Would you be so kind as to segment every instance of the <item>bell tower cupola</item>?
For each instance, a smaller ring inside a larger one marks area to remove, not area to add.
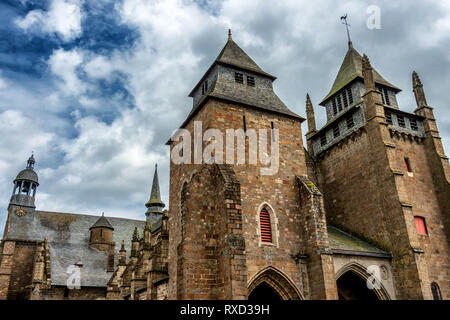
[[[35,208],[35,198],[38,185],[39,187],[38,176],[34,169],[35,160],[33,153],[28,160],[26,168],[19,172],[14,181],[14,186],[11,198],[10,204],[25,207]]]

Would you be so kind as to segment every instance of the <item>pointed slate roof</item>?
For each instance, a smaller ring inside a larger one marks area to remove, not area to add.
[[[90,228],[90,229],[102,227],[103,228],[108,228],[114,230],[114,229],[109,221],[104,215],[104,213],[102,213],[102,215]]]
[[[151,193],[149,201],[146,203],[146,207],[155,206],[160,206],[164,207],[165,205],[161,200],[159,182],[157,169],[157,165],[156,163],[155,168],[153,180]]]
[[[215,61],[221,63],[234,66],[257,73],[267,76],[270,78],[275,79],[277,78],[263,71],[243,50],[230,38],[227,42],[222,50],[219,54]]]
[[[270,74],[263,71],[232,39],[230,34],[227,42],[215,60],[205,73],[204,75],[192,90],[189,95],[189,97],[193,97],[194,93],[215,65],[220,64],[228,66],[232,66],[268,77],[272,80],[276,80],[276,77]]]
[[[351,44],[350,44],[341,66],[332,87],[330,91],[320,104],[320,105],[324,106],[325,102],[332,96],[348,84],[354,80],[358,78],[363,79],[362,66],[362,56],[355,50]],[[383,85],[391,88],[397,92],[401,91],[401,90],[387,81],[373,68],[375,83]]]

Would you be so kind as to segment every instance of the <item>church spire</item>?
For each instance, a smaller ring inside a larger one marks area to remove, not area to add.
[[[153,220],[162,214],[162,210],[165,206],[164,202],[162,202],[160,195],[160,190],[159,181],[158,177],[157,164],[155,164],[155,168],[152,186],[150,198],[146,205],[148,209],[146,213],[147,218],[151,217],[151,220]],[[156,221],[155,219],[155,221],[151,221],[151,224],[152,223]]]
[[[232,40],[232,36],[231,29],[229,29],[228,32],[228,39],[229,41]]]

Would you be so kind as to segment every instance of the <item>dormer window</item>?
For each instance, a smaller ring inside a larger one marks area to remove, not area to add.
[[[247,85],[250,86],[254,87],[255,85],[255,77],[251,76],[247,76]]]
[[[202,85],[202,90],[201,88],[202,92],[202,96],[203,95],[207,92],[208,88],[208,80],[206,80]]]
[[[238,84],[239,83],[243,84],[243,74],[241,73],[235,72],[235,80]]]

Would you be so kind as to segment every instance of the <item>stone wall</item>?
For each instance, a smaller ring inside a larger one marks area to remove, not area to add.
[[[67,290],[66,287],[58,286],[54,286],[49,289],[41,291],[41,300],[102,300],[106,299],[106,287],[85,287],[78,289]]]
[[[247,129],[265,129],[270,131],[272,121],[275,128],[279,130],[279,169],[275,175],[262,175],[260,169],[265,166],[248,164],[240,165],[234,164],[232,168],[241,186],[242,232],[245,242],[247,281],[251,281],[260,271],[269,266],[275,268],[291,281],[297,291],[303,287],[302,271],[294,258],[304,247],[303,230],[300,225],[300,212],[298,187],[295,176],[307,176],[300,121],[293,118],[259,110],[244,107],[218,100],[209,100],[205,105],[185,127],[193,133],[193,120],[202,121],[203,131],[209,128],[219,129],[225,137],[225,129],[243,129],[243,116],[245,116]],[[177,266],[171,261],[178,261],[178,267],[183,261],[183,257],[178,255],[176,248],[182,239],[181,212],[181,197],[183,183],[189,180],[198,165],[175,165],[171,163],[170,175],[171,179],[169,220],[170,228],[169,271],[170,278],[169,289],[169,299],[177,298],[176,291],[179,286],[177,276]],[[259,210],[264,203],[272,208],[277,221],[273,234],[278,236],[278,242],[271,244],[262,244],[259,237],[258,223],[259,219]],[[200,228],[201,224],[197,223],[190,228]],[[199,204],[205,200],[198,198]],[[202,180],[203,185],[208,182]],[[267,138],[270,142],[270,133]],[[171,149],[175,146],[173,142]]]

